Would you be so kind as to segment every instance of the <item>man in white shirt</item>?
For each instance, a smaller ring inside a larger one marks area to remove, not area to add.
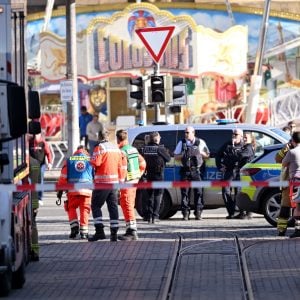
[[[185,130],[185,139],[179,141],[174,152],[174,156],[175,160],[179,161],[183,164],[180,171],[181,179],[182,181],[186,180],[193,181],[201,181],[200,168],[203,163],[203,160],[208,158],[210,154],[207,146],[204,140],[195,137],[195,130],[192,126],[188,126]],[[196,221],[201,219],[202,211],[204,207],[204,201],[202,195],[202,188],[193,188],[194,198],[194,206],[195,208],[194,213]],[[181,208],[184,220],[188,220],[190,213],[190,188],[181,188],[181,193],[182,197],[181,204]]]
[[[86,131],[88,138],[89,145],[89,149],[90,155],[94,155],[93,154],[94,147],[98,144],[98,133],[101,131],[103,131],[103,127],[102,123],[98,121],[99,116],[97,115],[99,114],[94,114],[93,117],[92,121],[87,124],[87,128]]]

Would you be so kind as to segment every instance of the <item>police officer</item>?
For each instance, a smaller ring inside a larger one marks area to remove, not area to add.
[[[185,130],[185,139],[179,141],[174,152],[174,158],[182,164],[181,171],[180,169],[181,180],[197,181],[201,181],[200,168],[203,162],[203,159],[207,159],[209,156],[209,150],[204,140],[195,137],[195,130],[192,126],[188,126]],[[195,209],[194,214],[196,220],[200,220],[202,212],[204,205],[204,201],[202,195],[202,188],[193,188],[194,198],[194,205]],[[184,220],[188,220],[190,213],[190,188],[181,188],[181,194],[182,198],[181,203],[181,208]]]
[[[143,151],[143,155],[146,161],[146,181],[162,181],[164,177],[164,171],[166,162],[169,162],[171,158],[169,154],[167,149],[162,145],[160,143],[161,138],[159,132],[152,132],[149,136],[149,143],[144,147]],[[156,223],[159,218],[159,211],[162,198],[163,194],[163,189],[147,189],[149,197],[148,202],[148,211],[147,215],[149,223]]]
[[[221,148],[216,157],[216,164],[218,168],[223,174],[223,180],[229,181],[236,180],[240,180],[240,169],[245,160],[246,154],[243,158],[241,154],[243,150],[245,150],[243,138],[243,132],[241,129],[235,128],[232,135],[232,140],[225,144]],[[238,189],[234,187],[234,195],[232,198],[231,187],[222,187],[222,194],[223,198],[228,214],[227,219],[240,218],[245,218],[243,213],[236,216],[234,216],[235,212],[236,202],[236,196]]]

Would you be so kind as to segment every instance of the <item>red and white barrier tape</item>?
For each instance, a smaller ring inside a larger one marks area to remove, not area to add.
[[[159,189],[182,188],[200,188],[223,187],[288,187],[290,183],[287,181],[255,181],[251,182],[239,181],[179,181],[169,182],[158,181],[154,182],[126,183],[107,184],[103,184],[91,183],[93,184],[81,183],[60,185],[55,183],[33,184],[14,185],[12,184],[0,184],[0,190],[4,192],[36,191],[55,191],[64,190],[72,191],[82,189],[100,190],[101,189],[122,189],[131,188],[135,187],[141,189]],[[295,186],[300,186],[300,182],[296,183],[296,182],[292,184]]]

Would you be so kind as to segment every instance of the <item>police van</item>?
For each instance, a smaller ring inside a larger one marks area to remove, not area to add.
[[[251,133],[256,143],[255,152],[255,156],[262,154],[264,146],[287,143],[291,137],[279,128],[263,125],[257,125],[241,123],[236,123],[232,121],[221,120],[220,122],[213,124],[191,124],[195,129],[195,133],[196,137],[203,139],[206,143],[210,151],[210,158],[206,160],[205,167],[202,176],[205,181],[222,180],[222,173],[217,170],[215,158],[219,150],[224,144],[232,139],[232,133],[234,129],[239,128],[246,132]],[[134,146],[140,150],[144,146],[145,140],[145,136],[154,131],[158,131],[161,136],[161,143],[168,149],[171,156],[171,161],[167,164],[164,175],[165,181],[176,181],[180,180],[180,164],[174,160],[174,151],[178,142],[184,138],[185,128],[189,125],[183,124],[175,124],[170,125],[161,125],[141,126],[128,129],[129,142]],[[171,188],[173,189],[165,189],[164,192],[160,212],[160,219],[166,219],[172,217],[180,209],[181,199],[180,189]],[[211,188],[204,188],[203,193],[205,208],[215,208],[224,207],[224,203],[222,196],[221,187],[213,187]],[[145,190],[138,190],[136,200],[136,209],[140,216],[144,215],[145,200],[147,197]]]

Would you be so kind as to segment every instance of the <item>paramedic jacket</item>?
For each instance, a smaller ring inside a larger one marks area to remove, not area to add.
[[[124,166],[124,162],[122,153],[118,146],[110,142],[103,140],[95,146],[93,154],[91,158],[91,163],[95,168],[95,183],[107,183],[112,184],[122,182],[125,180],[126,174],[125,167],[127,170],[126,163]]]
[[[94,171],[93,167],[90,163],[90,157],[88,153],[83,149],[75,151],[73,155],[66,161],[61,171],[61,174],[59,179],[58,184],[77,183],[93,183]],[[68,192],[68,195],[80,195],[91,196],[93,190],[89,189],[80,189],[76,191],[72,191]]]

